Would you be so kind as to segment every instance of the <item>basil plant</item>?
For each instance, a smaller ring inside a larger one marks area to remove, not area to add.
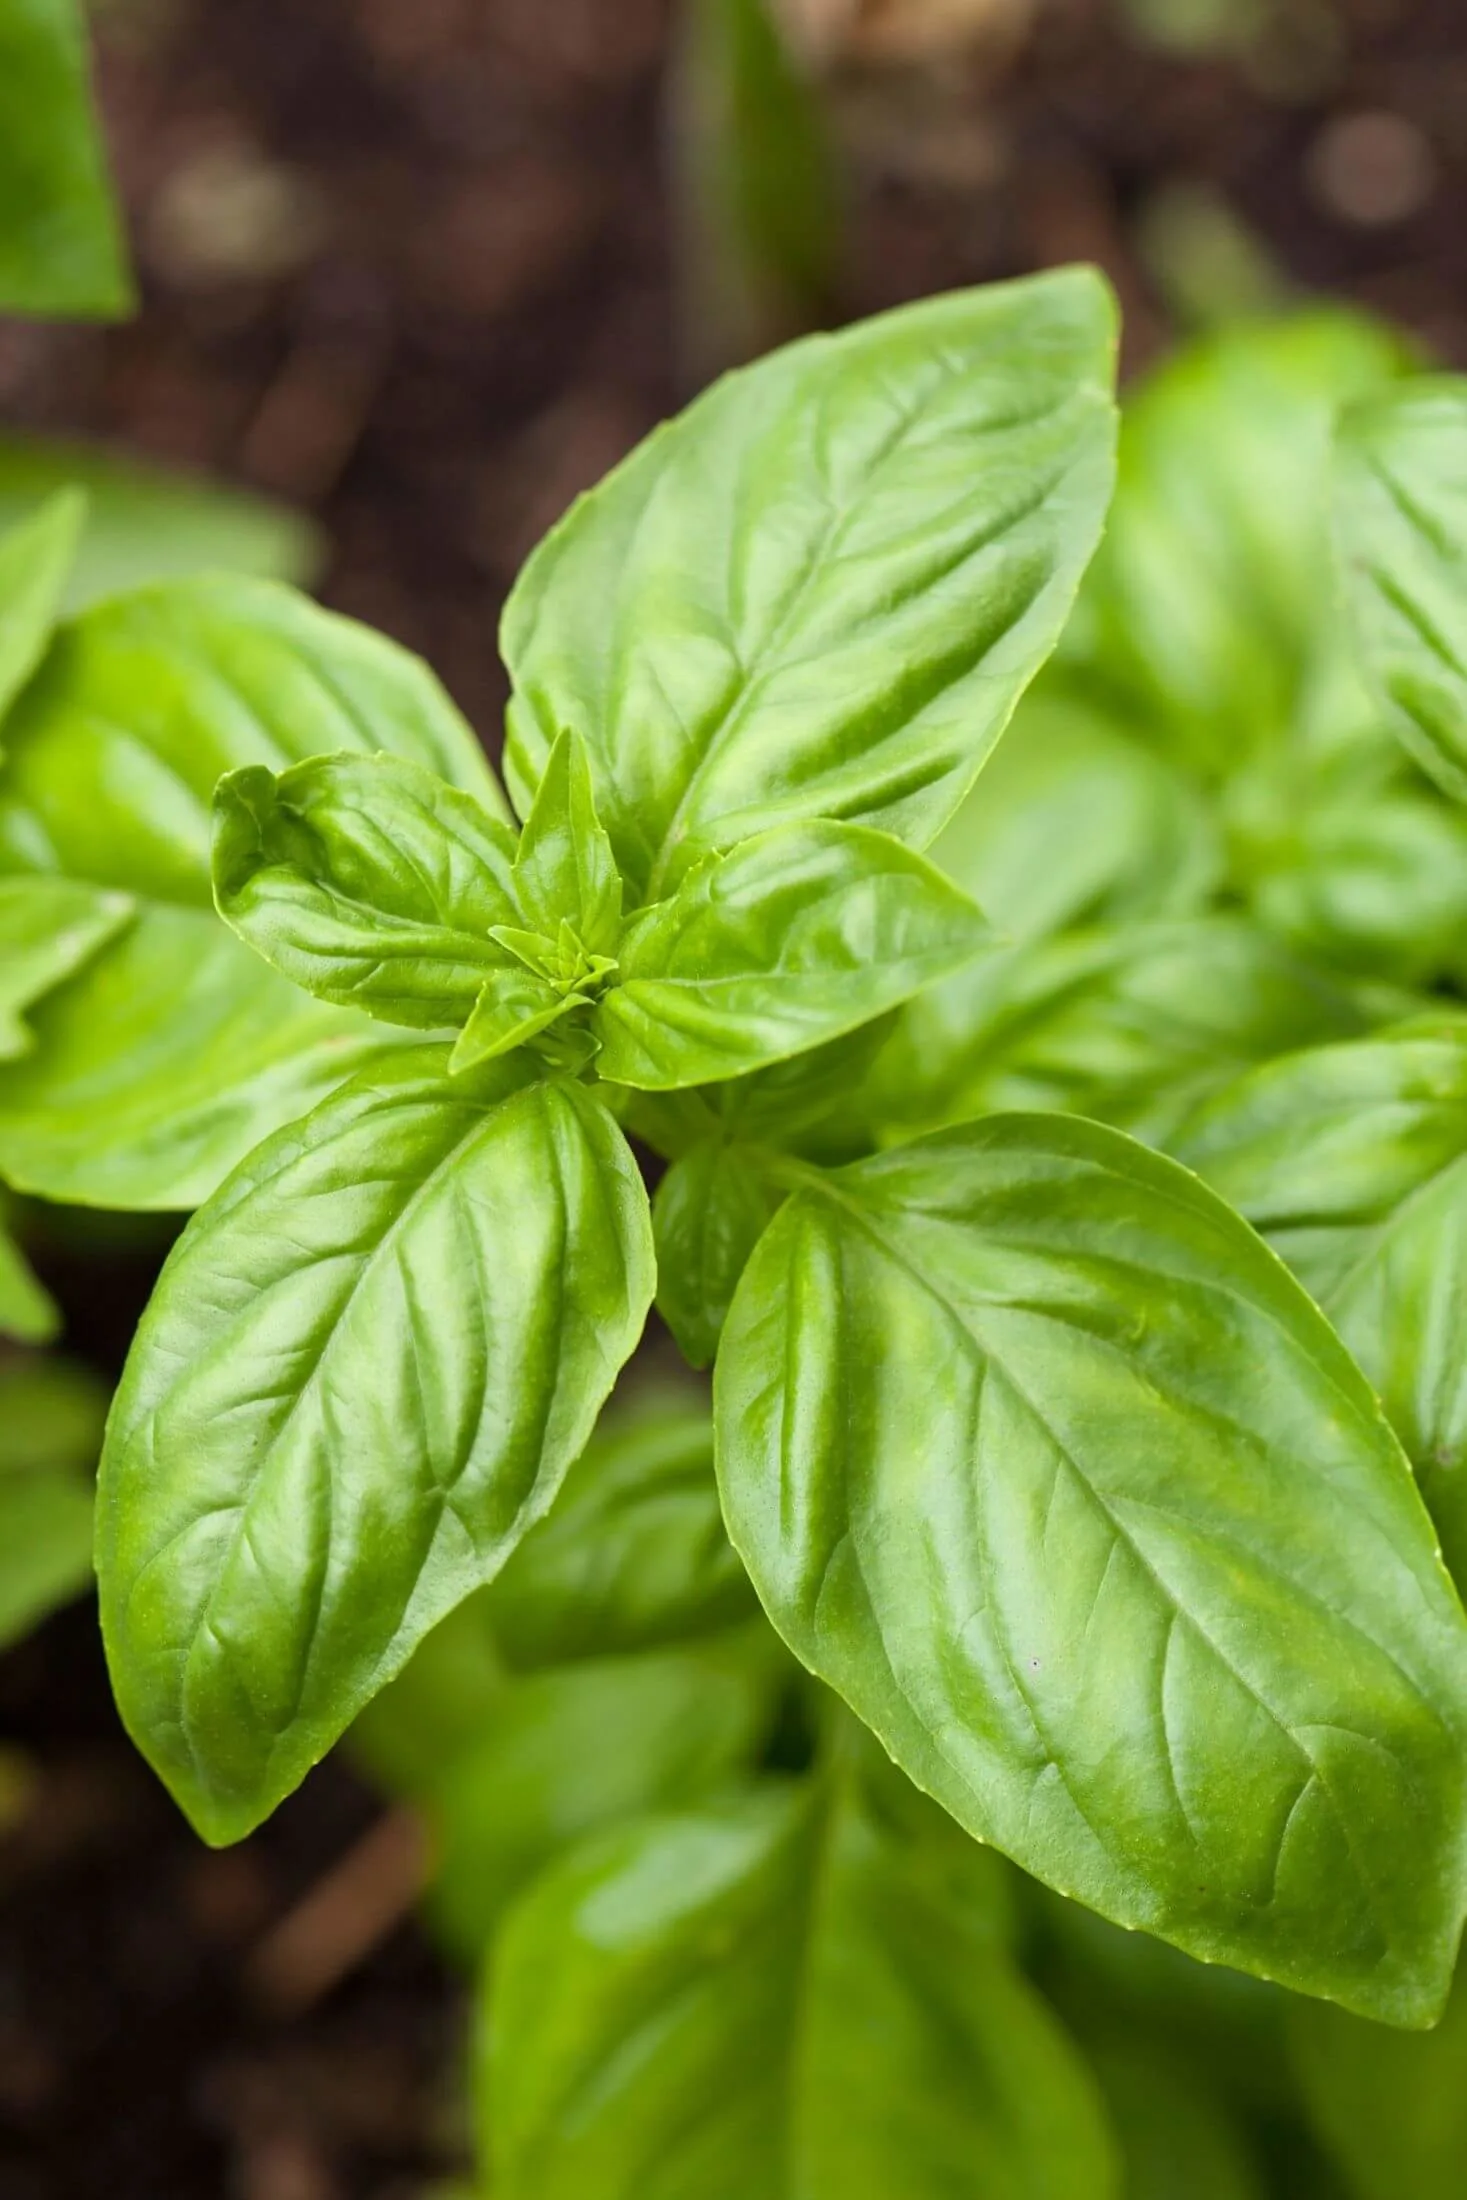
[[[25,1041],[0,1068],[0,1172],[19,1189],[82,1205],[196,1211],[166,1265],[112,1409],[99,1483],[97,1559],[108,1660],[127,1728],[206,1840],[248,1834],[347,1730],[390,1779],[436,1799],[444,1928],[470,1954],[493,1942],[485,2144],[506,2197],[1112,2193],[1117,2174],[1098,2093],[1014,1961],[1010,1859],[1055,1895],[1200,1957],[1401,2028],[1431,2026],[1449,1998],[1467,1896],[1467,1622],[1441,1552],[1467,1566],[1467,1420],[1456,1317],[1467,1178],[1467,955],[1467,402],[1371,325],[1327,314],[1204,346],[1137,400],[1116,460],[1113,305],[1098,277],[1071,271],[937,300],[790,348],[718,384],[577,504],[528,562],[506,612],[506,793],[427,669],[384,640],[264,581],[195,578],[111,597],[60,623],[63,512],[2,549],[0,859],[6,1014]],[[714,1396],[598,1419],[655,1306]],[[1342,593],[1329,586],[1328,439],[1338,409]]]

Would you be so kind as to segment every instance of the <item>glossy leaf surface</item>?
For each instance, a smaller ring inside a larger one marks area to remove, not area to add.
[[[65,492],[49,499],[39,511],[0,536],[0,751],[3,747],[3,720],[8,709],[39,664],[59,612],[85,513],[84,501],[73,492]]]
[[[129,310],[133,295],[90,94],[84,17],[78,0],[7,0],[0,26],[0,309],[52,316],[117,316]]]
[[[214,797],[213,877],[218,911],[245,942],[297,986],[337,1005],[358,1008],[383,1021],[432,1031],[465,1022],[489,974],[508,959],[489,933],[519,917],[512,881],[516,842],[510,827],[420,765],[379,755],[319,757],[279,775],[255,766],[223,778]]]
[[[1467,1260],[1467,1018],[1445,1017],[1349,1046],[1322,1048],[1289,1056],[1232,1085],[1179,1130],[1173,1148],[1266,1235],[1322,1306],[1379,1394],[1411,1458],[1458,1584],[1467,1586],[1467,1371],[1461,1347],[1461,1276]]]
[[[1467,378],[1419,381],[1350,413],[1342,427],[1337,456],[1337,531],[1350,606],[1365,668],[1411,753],[1452,795],[1467,799]]]
[[[671,898],[642,912],[629,926],[618,951],[618,976],[592,1018],[602,1049],[598,1069],[607,1080],[655,1090],[699,1085],[748,1072],[819,1045],[874,1018],[973,956],[991,935],[981,914],[939,871],[886,834],[849,826],[817,822],[779,827],[695,868]]]
[[[802,1661],[843,1695],[921,1787],[1038,1877],[1120,1922],[1394,2022],[1429,2023],[1446,1993],[1463,1913],[1467,1627],[1404,1458],[1363,1379],[1303,1292],[1236,1217],[1184,1171],[1100,1126],[1052,1117],[997,1117],[814,1181],[786,1205],[754,1253],[725,1328],[715,1381],[719,1473],[730,1530],[769,1614]]]
[[[443,1614],[494,1573],[556,1494],[644,1321],[653,1290],[650,1220],[636,1167],[608,1113],[579,1086],[540,1083],[518,1064],[450,1081],[445,1048],[403,1050],[258,1150],[193,1222],[173,1254],[134,1345],[112,1421],[102,1474],[99,1551],[105,1637],[119,1703],[134,1737],[208,1839],[236,1839],[275,1806]]]
[[[786,350],[718,384],[574,508],[525,567],[506,614],[502,644],[515,687],[506,769],[522,809],[562,728],[577,730],[591,754],[599,808],[634,892],[657,900],[702,848],[727,846],[788,819],[824,815],[880,826],[920,847],[941,829],[999,736],[1019,696],[1054,645],[1098,532],[1111,489],[1114,312],[1094,274],[1071,271],[934,300]]]
[[[1098,2099],[1071,2046],[994,1938],[981,1852],[969,1864],[933,1857],[850,1798],[774,1789],[680,1816],[647,1819],[588,1843],[539,1880],[512,1914],[499,1943],[481,2079],[493,2189],[512,2200],[861,2200],[1113,2200],[1117,2175]]]

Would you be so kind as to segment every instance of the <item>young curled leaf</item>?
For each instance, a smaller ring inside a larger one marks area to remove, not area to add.
[[[499,1941],[484,2022],[480,2083],[486,2162],[502,2200],[636,2200],[651,2192],[708,2200],[1115,2200],[1119,2177],[1097,2090],[1072,2044],[1008,1955],[995,1928],[991,1856],[957,1841],[952,1852],[885,1816],[850,1780],[833,1787],[754,1789],[682,1814],[643,1818],[587,1841],[538,1880],[511,1913]]]
[[[206,1838],[225,1842],[246,1833],[286,1795],[436,1622],[497,1570],[556,1495],[643,1324],[654,1286],[650,1220],[637,1168],[609,1113],[581,1086],[540,1080],[522,1061],[451,1080],[445,1046],[400,1050],[255,1152],[196,1217],[173,1252],[131,1352],[109,1430],[99,1489],[99,1557],[105,1638],[118,1702],[135,1739]]]
[[[466,1021],[490,971],[504,968],[507,953],[489,935],[519,917],[513,884],[516,839],[508,826],[422,766],[400,757],[347,755],[314,758],[277,776],[264,767],[250,767],[223,777],[214,798],[213,876],[216,907],[235,932],[287,978],[319,998],[420,1030],[445,1029]]]
[[[1183,1169],[1100,1126],[1063,1117],[994,1117],[812,1181],[782,1208],[745,1271],[721,1344],[715,1387],[719,1474],[730,1531],[770,1615],[801,1660],[842,1694],[912,1777],[969,1828],[1065,1894],[1186,1949],[1403,2025],[1431,2023],[1449,1986],[1467,1895],[1467,1626],[1405,1459],[1366,1383],[1314,1305],[1244,1223]]]
[[[666,1091],[731,1078],[812,1048],[867,1023],[973,957],[992,936],[980,912],[940,871],[887,835],[865,828],[819,821],[780,826],[698,866],[668,900],[644,910],[629,925],[618,951],[618,975],[597,1008],[592,1025],[601,1044],[600,1074],[611,1082]]]
[[[505,769],[522,815],[564,727],[585,739],[602,818],[636,899],[661,898],[696,857],[796,818],[837,817],[879,826],[923,847],[953,812],[1057,639],[1098,535],[1113,485],[1115,309],[1095,272],[1078,268],[936,299],[788,348],[717,384],[575,506],[526,565],[506,610],[502,644],[514,685]]]
[[[583,743],[571,732],[563,732],[552,749],[525,824],[514,869],[516,893],[527,923],[553,938],[565,924],[588,955],[612,954],[620,932],[623,888],[611,843],[597,816],[589,764]]]

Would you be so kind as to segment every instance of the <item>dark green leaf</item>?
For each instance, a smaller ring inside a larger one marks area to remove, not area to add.
[[[84,24],[78,0],[8,0],[0,15],[0,309],[50,316],[119,316],[131,309],[133,293],[95,121],[89,87]]]
[[[992,1934],[987,1857],[970,1847],[967,1866],[932,1860],[851,1794],[772,1789],[683,1815],[649,1819],[590,1841],[540,1879],[511,1914],[499,1943],[479,2081],[493,2191],[508,2200],[836,2200],[1114,2200],[1118,2179],[1098,2097],[1074,2050]]]
[[[746,1270],[723,1336],[715,1384],[719,1472],[729,1527],[768,1612],[800,1659],[844,1696],[912,1777],[968,1826],[1062,1892],[1198,1953],[1403,2024],[1430,2022],[1446,1993],[1464,1909],[1467,1627],[1403,1456],[1363,1379],[1310,1301],[1243,1223],[1182,1169],[1100,1126],[1056,1117],[997,1117],[814,1181],[777,1215]]]
[[[1440,2028],[1428,2035],[1403,2035],[1331,2010],[1301,2007],[1294,2012],[1293,2055],[1314,2128],[1343,2171],[1354,2200],[1458,2200],[1467,2186],[1467,1970],[1462,1969]]]
[[[873,1019],[972,957],[992,937],[980,913],[939,871],[886,834],[833,823],[799,823],[774,829],[696,867],[670,899],[647,909],[631,922],[620,946],[618,979],[597,1007],[592,1026],[601,1043],[600,1072],[607,1080],[655,1090],[697,1085],[744,1073],[819,1045]]]
[[[60,1327],[60,1314],[49,1294],[32,1273],[21,1251],[0,1221],[0,1337],[30,1344],[46,1343],[56,1336]]]
[[[712,1426],[706,1408],[675,1391],[616,1408],[607,1418],[570,1475],[548,1518],[524,1539],[488,1593],[487,1611],[504,1652],[515,1666],[534,1667],[679,1643],[728,1626],[756,1610],[752,1589],[724,1529],[713,1470]]]
[[[1467,800],[1467,378],[1421,380],[1352,410],[1342,427],[1337,453],[1337,529],[1350,605],[1368,677],[1387,705],[1403,741],[1419,763],[1453,795]]]
[[[422,766],[394,756],[316,757],[278,776],[258,765],[225,776],[214,795],[214,894],[220,913],[245,942],[295,984],[319,998],[418,1030],[440,1030],[466,1021],[490,971],[503,968],[507,955],[489,936],[492,927],[512,923],[519,914],[512,886],[516,839],[507,825]]]
[[[1328,1314],[1376,1389],[1413,1462],[1457,1581],[1467,1586],[1467,1368],[1460,1345],[1460,1278],[1467,1255],[1467,1018],[1443,1018],[1360,1043],[1296,1053],[1235,1083],[1179,1128],[1172,1149],[1266,1234]]]
[[[717,1137],[695,1144],[673,1164],[657,1190],[653,1210],[658,1266],[658,1308],[690,1365],[701,1368],[711,1364],[733,1294],[750,1254],[784,1195],[761,1167],[759,1153]]]
[[[1113,2036],[1092,2050],[1092,2060],[1122,2151],[1126,2200],[1266,2200],[1259,2170],[1240,2129],[1195,2071],[1159,2040],[1143,2035],[1133,2038]]]
[[[21,1013],[78,970],[127,923],[134,906],[127,895],[47,877],[0,877],[0,1062],[31,1052],[34,1041]]]
[[[85,500],[72,491],[52,496],[38,511],[0,536],[0,722],[40,663],[58,614],[85,515]]]
[[[207,1839],[237,1839],[286,1795],[434,1624],[497,1569],[554,1498],[644,1321],[654,1286],[650,1220],[637,1169],[609,1114],[581,1086],[535,1082],[519,1063],[451,1081],[444,1047],[401,1050],[253,1154],[184,1232],[137,1336],[113,1415],[102,1474],[99,1549],[105,1635],[118,1700],[133,1735]]]
[[[623,870],[639,897],[658,899],[704,849],[729,846],[783,821],[824,815],[880,826],[923,846],[951,815],[1058,635],[1106,510],[1112,478],[1113,303],[1093,272],[1069,271],[931,301],[786,350],[720,383],[578,505],[526,566],[507,611],[503,645],[515,686],[506,770],[522,808],[562,728],[579,731],[592,758],[598,802]]]

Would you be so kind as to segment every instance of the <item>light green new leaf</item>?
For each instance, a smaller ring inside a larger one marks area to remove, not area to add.
[[[505,1657],[516,1667],[531,1668],[684,1643],[749,1618],[757,1609],[751,1586],[724,1529],[714,1474],[712,1429],[708,1411],[678,1391],[619,1406],[607,1417],[571,1473],[549,1517],[525,1538],[487,1594],[487,1611]]]
[[[456,1075],[521,1049],[552,1029],[581,1005],[575,996],[558,990],[550,981],[526,969],[509,964],[486,981],[452,1052],[452,1070]]]
[[[39,665],[57,618],[85,516],[85,499],[73,492],[63,492],[50,498],[37,513],[0,535],[0,750],[3,754],[3,720],[11,704]]]
[[[251,1155],[182,1236],[137,1335],[111,1422],[101,1478],[98,1546],[106,1643],[117,1697],[129,1730],[207,1839],[243,1835],[293,1787],[439,1618],[496,1572],[521,1536],[548,1509],[640,1331],[654,1291],[650,1219],[636,1166],[608,1112],[580,1086],[543,1083],[519,1063],[451,1081],[444,1047],[401,1050]]]
[[[777,1215],[742,1277],[714,1377],[719,1474],[730,1531],[769,1614],[801,1660],[847,1699],[910,1775],[968,1826],[1059,1891],[1185,1948],[1401,2024],[1431,2022],[1446,1994],[1464,1909],[1467,1626],[1404,1457],[1363,1378],[1302,1290],[1237,1217],[1185,1171],[1101,1126],[1057,1117],[996,1117],[813,1181]]]
[[[509,1904],[561,1851],[583,1837],[642,1814],[694,1804],[751,1770],[773,1722],[773,1678],[778,1647],[762,1623],[756,1635],[629,1657],[592,1660],[514,1680],[486,1710],[477,1736],[434,1785],[425,1803],[438,1863],[426,1913],[457,1959],[472,1967],[484,1956]]]
[[[513,890],[515,835],[502,821],[423,767],[400,757],[317,757],[277,777],[264,767],[250,767],[222,778],[214,797],[213,878],[218,911],[245,942],[293,983],[322,999],[421,1031],[460,1025],[470,1016],[489,971],[503,968],[508,956],[489,936],[492,927],[514,923],[519,913]]]
[[[506,611],[502,645],[515,687],[505,768],[522,811],[562,728],[575,728],[590,753],[598,803],[625,875],[638,898],[659,899],[696,857],[797,817],[832,816],[882,827],[919,846],[929,842],[955,809],[1058,636],[1098,534],[1112,486],[1114,303],[1097,275],[1074,270],[936,299],[785,350],[719,383],[577,505],[527,564]]]
[[[652,1207],[658,1266],[658,1308],[689,1364],[700,1369],[711,1364],[736,1286],[751,1253],[784,1195],[760,1165],[761,1155],[728,1140],[712,1136],[696,1144],[673,1163],[658,1188]]]
[[[1321,971],[1241,917],[1220,915],[1067,933],[979,958],[908,1003],[851,1107],[886,1140],[1005,1109],[1058,1109],[1108,1120],[1148,1137],[1161,1136],[1190,1104],[1253,1063],[1309,1041],[1353,1037],[1369,1028],[1368,1006],[1336,975]]]
[[[127,923],[134,906],[127,895],[76,884],[66,879],[30,876],[0,879],[0,1062],[31,1052],[34,1041],[21,1013],[83,966]]]
[[[8,0],[0,10],[0,309],[50,316],[120,316],[132,308],[133,294],[91,100],[84,23],[78,0]]]
[[[589,764],[584,745],[573,732],[562,732],[552,749],[527,817],[514,870],[515,887],[525,923],[553,940],[567,921],[587,955],[612,955],[620,933],[623,885],[611,843],[597,816]]]
[[[797,2200],[1115,2200],[1118,2178],[1098,2096],[1076,2053],[994,1936],[979,1851],[968,1869],[934,1861],[851,1794],[772,1788],[682,1815],[647,1819],[590,1841],[540,1878],[511,1914],[498,1944],[480,2062],[481,2117],[492,2190],[506,2200]]]
[[[0,1366],[0,1648],[18,1640],[49,1613],[83,1592],[92,1578],[92,1496],[88,1475],[100,1446],[106,1411],[106,1392],[86,1370],[55,1359],[47,1361],[13,1361]]]
[[[0,527],[26,522],[59,491],[75,488],[85,492],[85,513],[77,552],[61,594],[66,611],[74,613],[108,597],[155,582],[197,578],[200,574],[237,573],[309,587],[319,576],[326,552],[321,536],[306,515],[211,480],[154,466],[96,444],[0,432]]]
[[[1461,1969],[1441,2027],[1427,2035],[1407,2036],[1355,2019],[1339,2011],[1301,2006],[1292,2012],[1292,2053],[1314,2129],[1343,2171],[1354,2200],[1458,2200],[1467,2186],[1467,1969]]]
[[[387,751],[427,766],[493,810],[504,805],[471,734],[425,666],[388,642],[271,584],[236,580],[158,587],[100,606],[63,629],[9,720],[0,772],[0,870],[40,873],[134,895],[136,922],[36,1013],[37,1052],[0,1073],[0,1171],[48,1197],[99,1205],[178,1208],[198,1203],[260,1139],[301,1114],[374,1051],[395,1043],[365,1019],[307,1000],[226,933],[212,907],[209,862],[211,798],[222,773],[253,764],[279,771],[318,753]]]
[[[875,1018],[973,957],[992,937],[982,914],[935,867],[886,834],[859,827],[817,821],[780,826],[696,867],[670,898],[641,912],[628,927],[619,949],[617,979],[599,1003],[591,1025],[602,1045],[598,1072],[609,1081],[655,1090],[700,1085],[751,1071],[820,1045]]]
[[[0,1220],[0,1337],[28,1344],[43,1344],[52,1340],[60,1330],[60,1314],[50,1295],[32,1273],[22,1253]]]
[[[1467,800],[1467,378],[1423,379],[1351,411],[1342,425],[1336,454],[1337,536],[1351,612],[1366,671],[1410,753],[1451,795]]]
[[[1467,1588],[1467,1362],[1462,1349],[1461,1277],[1467,1264],[1467,1018],[1442,1017],[1356,1044],[1295,1053],[1236,1082],[1179,1128],[1171,1148],[1265,1234],[1319,1302],[1373,1384],[1412,1459],[1457,1582]]]

